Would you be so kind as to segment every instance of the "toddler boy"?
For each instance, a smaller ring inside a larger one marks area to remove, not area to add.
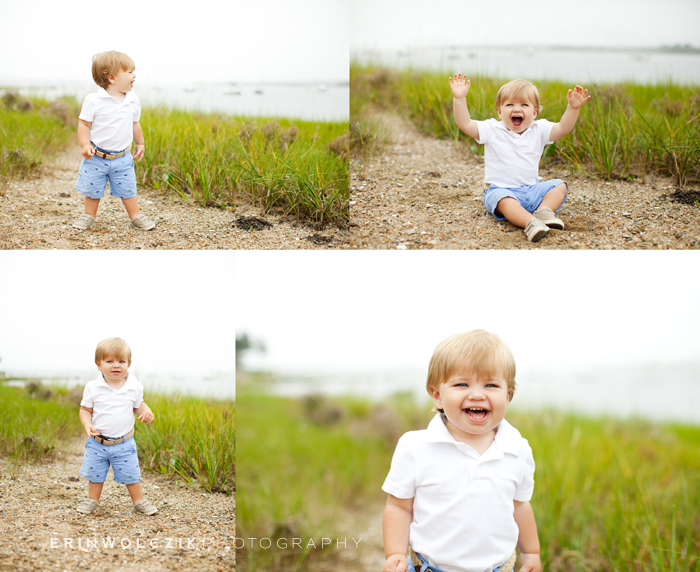
[[[590,99],[588,91],[577,85],[574,90],[568,90],[568,106],[559,123],[536,118],[541,109],[538,90],[534,84],[525,80],[514,80],[502,86],[497,94],[495,108],[501,120],[476,121],[471,119],[466,100],[471,81],[460,73],[448,78],[453,95],[454,117],[460,130],[484,145],[485,171],[485,187],[483,201],[488,211],[498,220],[506,220],[524,229],[528,240],[534,242],[538,241],[548,233],[550,228],[562,230],[565,224],[553,214],[562,206],[568,191],[568,185],[560,179],[538,182],[538,165],[545,146],[567,135],[575,126],[581,106]]]
[[[92,73],[93,79],[99,87],[97,92],[86,96],[79,118],[78,135],[83,157],[75,189],[85,196],[85,213],[78,218],[73,227],[80,230],[84,230],[94,225],[99,203],[104,194],[108,180],[112,196],[121,198],[133,226],[142,230],[152,230],[156,225],[139,211],[133,158],[141,160],[145,151],[144,135],[140,123],[141,106],[138,98],[132,89],[135,78],[135,64],[129,56],[120,52],[108,51],[93,56]],[[136,149],[132,158],[131,149],[132,140],[136,143]]]
[[[534,460],[528,442],[503,418],[515,389],[515,364],[511,352],[498,336],[481,330],[452,335],[438,345],[430,361],[426,387],[438,412],[425,430],[407,432],[398,442],[388,475],[382,488],[388,495],[383,522],[386,561],[382,572],[509,572],[514,567],[516,543],[521,550],[522,572],[540,572],[539,542],[534,515],[529,502],[534,488]],[[405,556],[410,546],[410,560]]]
[[[115,481],[126,486],[137,512],[149,515],[156,513],[158,508],[143,498],[140,483],[141,478],[134,435],[134,412],[143,423],[151,423],[155,416],[143,400],[143,385],[128,370],[131,358],[131,351],[127,343],[119,338],[110,338],[98,343],[95,355],[95,362],[100,373],[97,378],[86,385],[79,413],[79,418],[89,438],[86,443],[84,458],[80,473],[89,482],[88,497],[77,509],[80,513],[91,514],[99,507],[99,499],[111,464]]]

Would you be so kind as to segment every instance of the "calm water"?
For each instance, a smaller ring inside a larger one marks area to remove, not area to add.
[[[149,393],[158,393],[171,395],[177,393],[201,397],[206,397],[218,399],[235,399],[235,372],[213,372],[208,374],[179,376],[154,373],[141,372],[137,370],[133,373],[144,386],[145,398],[146,402]],[[87,382],[96,378],[95,370],[67,373],[56,376],[37,371],[27,371],[7,371],[8,376],[39,378],[45,384],[64,386],[68,388],[79,387],[84,387]],[[12,384],[22,386],[20,382]]]
[[[511,407],[520,410],[537,410],[549,408],[595,416],[610,416],[623,418],[636,416],[656,421],[674,421],[700,424],[700,410],[697,405],[700,400],[700,364],[648,364],[644,365],[593,369],[586,371],[562,371],[558,373],[529,371],[519,373],[516,379],[519,385]],[[276,395],[295,397],[317,393],[332,396],[348,395],[379,401],[386,399],[399,392],[411,393],[420,404],[428,399],[425,387],[426,371],[418,368],[385,372],[296,376],[285,376],[270,389]]]
[[[206,113],[223,113],[229,115],[280,117],[319,121],[347,121],[349,117],[349,89],[347,85],[337,84],[282,85],[238,84],[195,84],[187,86],[164,86],[140,85],[138,79],[134,89],[144,107],[163,105],[168,107]],[[63,84],[17,85],[21,94],[38,96],[53,99],[66,95],[72,96],[81,102],[86,95],[95,91],[96,87],[91,83],[67,82]],[[0,86],[16,85],[11,82],[3,83],[0,77]]]
[[[513,79],[520,78],[535,80],[558,80],[585,85],[595,82],[631,82],[645,84],[672,82],[685,85],[700,85],[700,54],[682,54],[645,51],[567,50],[550,48],[431,48],[400,51],[364,51],[353,54],[353,59],[361,63],[374,63],[402,69],[407,68],[438,70],[448,73],[463,72],[471,76],[482,75]]]

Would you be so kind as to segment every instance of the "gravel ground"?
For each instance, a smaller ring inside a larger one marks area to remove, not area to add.
[[[139,205],[142,211],[157,224],[156,229],[149,231],[140,231],[131,226],[121,201],[107,194],[101,202],[95,225],[85,232],[72,229],[73,223],[83,211],[84,199],[74,188],[81,159],[78,148],[68,150],[57,157],[41,178],[0,182],[0,249],[277,249],[333,249],[346,247],[349,235],[348,231],[330,227],[319,231],[281,214],[265,214],[254,205],[240,204],[236,210],[194,207],[181,200],[172,200],[162,193],[143,187],[139,188]],[[240,229],[236,223],[241,217],[258,217],[270,223],[261,230],[251,230],[250,225]]]
[[[163,476],[144,471],[141,478],[144,496],[158,507],[158,513],[150,517],[136,513],[125,486],[115,483],[111,470],[104,486],[99,509],[91,515],[81,515],[75,509],[87,496],[87,482],[79,476],[85,442],[81,440],[66,445],[56,460],[44,465],[26,465],[15,471],[4,461],[0,461],[0,571],[73,570],[97,570],[106,572],[126,570],[155,572],[177,570],[218,572],[235,569],[235,499],[221,494],[205,494],[201,489],[178,484]],[[102,546],[111,539],[116,539],[114,548]],[[97,542],[97,546],[87,544],[88,540]]]
[[[484,169],[482,160],[452,142],[434,139],[423,135],[411,124],[394,115],[382,114],[381,118],[390,134],[390,142],[382,153],[370,160],[353,160],[351,167],[351,198],[352,222],[350,248],[362,249],[700,249],[700,207],[691,199],[700,197],[697,189],[684,189],[685,197],[692,204],[679,204],[666,197],[676,191],[671,178],[649,176],[644,180],[606,182],[570,175],[567,170],[540,170],[544,179],[559,178],[569,183],[569,195],[558,215],[567,227],[562,231],[552,231],[538,243],[529,243],[522,230],[507,222],[496,221],[485,209],[482,202]]]

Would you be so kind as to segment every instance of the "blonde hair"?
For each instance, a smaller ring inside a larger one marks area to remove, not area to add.
[[[95,82],[98,86],[105,88],[110,84],[109,79],[109,75],[114,75],[124,71],[133,71],[135,67],[134,61],[127,55],[123,53],[115,51],[108,51],[94,55],[92,59],[92,75]]]
[[[483,330],[474,330],[466,332],[455,334],[442,341],[435,349],[430,361],[426,387],[428,393],[432,395],[431,390],[437,389],[455,373],[470,375],[474,374],[478,377],[493,376],[500,372],[507,385],[508,395],[508,400],[511,401],[517,385],[515,381],[516,368],[514,359],[510,349],[497,335]]]
[[[504,101],[512,99],[526,99],[532,103],[538,114],[543,108],[540,103],[540,96],[537,88],[532,82],[522,79],[518,79],[507,83],[500,88],[496,97],[495,108],[498,113]]]
[[[130,366],[131,362],[131,350],[128,344],[120,338],[109,338],[100,342],[97,347],[95,353],[95,363],[99,365],[102,360],[108,357],[114,357],[118,359],[123,359],[127,361]]]

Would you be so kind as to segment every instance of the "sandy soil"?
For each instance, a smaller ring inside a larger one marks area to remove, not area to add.
[[[643,180],[605,182],[572,175],[566,170],[540,170],[540,177],[564,179],[569,185],[569,195],[558,215],[567,226],[564,231],[552,231],[538,243],[529,243],[522,230],[507,222],[496,221],[483,207],[483,161],[452,142],[433,139],[422,134],[411,124],[394,115],[384,113],[380,116],[390,135],[390,142],[382,153],[370,160],[353,160],[351,167],[351,198],[352,220],[350,247],[359,249],[700,249],[700,207],[696,204],[679,204],[668,198],[675,190],[672,179],[650,176]],[[698,197],[698,189],[684,189],[686,199]]]
[[[0,464],[0,571],[25,571],[48,570],[64,571],[92,570],[105,572],[130,571],[157,572],[175,570],[218,572],[235,569],[235,501],[233,497],[220,494],[207,494],[198,488],[186,486],[146,471],[141,472],[144,496],[158,507],[159,512],[151,517],[136,513],[125,486],[114,482],[111,470],[104,487],[99,509],[91,515],[81,515],[75,509],[87,496],[87,482],[79,476],[84,448],[84,439],[65,445],[55,461],[42,465],[9,466],[3,459]],[[103,546],[114,538],[114,547]],[[96,541],[96,546],[87,544]]]
[[[40,178],[0,182],[0,249],[278,249],[337,249],[347,245],[349,231],[328,227],[319,231],[281,214],[263,214],[262,210],[253,205],[239,204],[235,212],[231,209],[201,208],[190,205],[179,199],[173,201],[165,194],[143,187],[139,187],[139,203],[141,210],[157,224],[156,229],[149,231],[140,231],[131,226],[121,201],[107,194],[101,202],[95,226],[86,231],[79,231],[72,228],[73,223],[83,211],[84,199],[74,188],[81,159],[78,148],[67,150],[56,158]],[[235,223],[242,217],[259,217],[270,223],[261,230],[240,227]]]

